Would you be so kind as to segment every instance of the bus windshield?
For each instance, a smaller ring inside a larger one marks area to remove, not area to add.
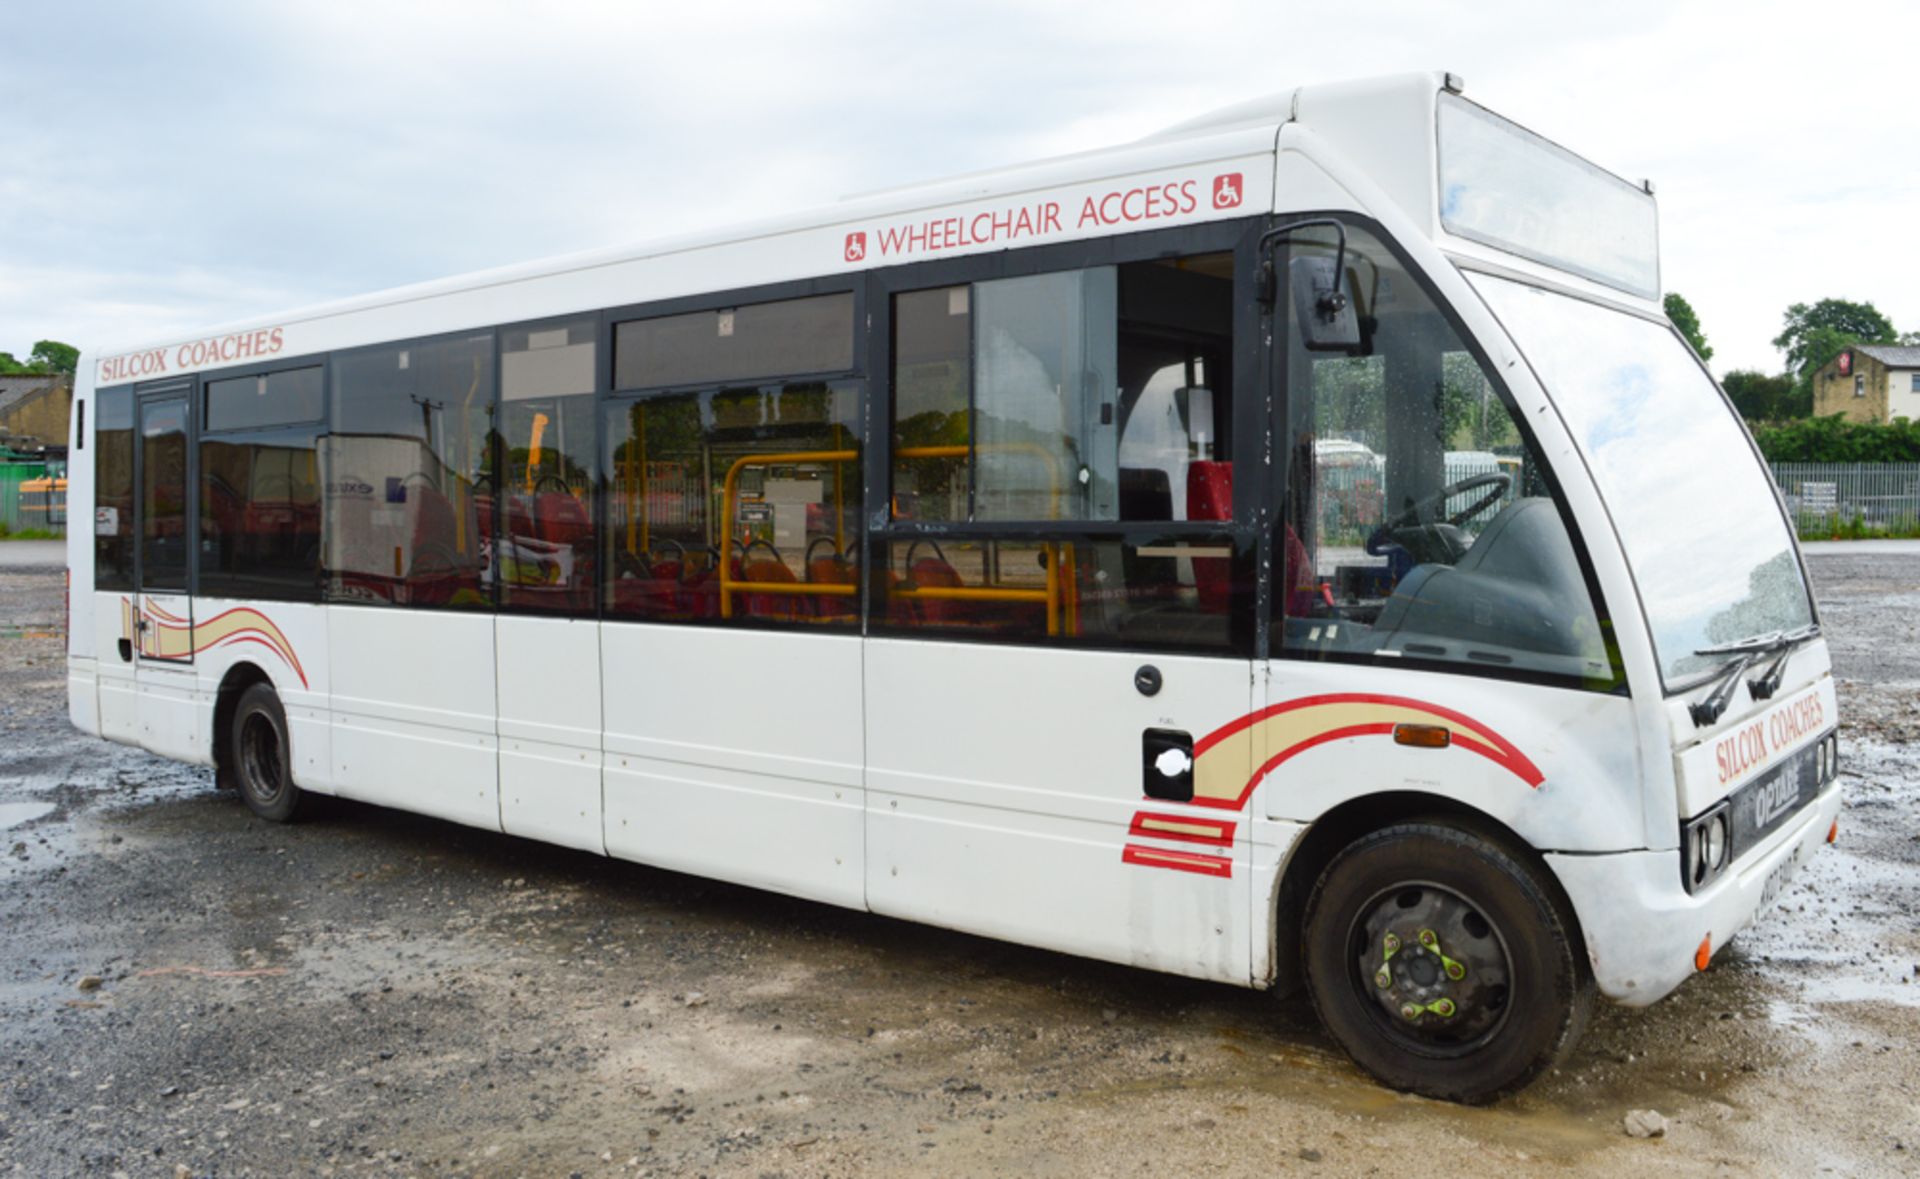
[[[1468,275],[1530,361],[1563,415],[1607,502],[1643,602],[1664,682],[1672,692],[1725,659],[1697,653],[1702,649],[1811,623],[1809,595],[1786,522],[1770,481],[1733,413],[1679,337],[1666,325],[1508,280],[1472,273]]]

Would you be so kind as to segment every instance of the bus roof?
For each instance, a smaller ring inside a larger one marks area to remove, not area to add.
[[[96,386],[143,380],[273,358],[309,355],[366,344],[584,313],[665,299],[859,271],[872,267],[1155,227],[1141,209],[1174,207],[1160,223],[1173,226],[1273,209],[1273,153],[1282,126],[1300,120],[1372,179],[1428,233],[1437,233],[1432,198],[1433,96],[1454,81],[1450,75],[1430,72],[1285,90],[1192,118],[1132,143],[851,197],[835,203],[739,224],[468,273],[222,325],[201,332],[94,351]]]

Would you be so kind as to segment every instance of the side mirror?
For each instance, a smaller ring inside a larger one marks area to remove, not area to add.
[[[1288,260],[1289,282],[1305,348],[1316,351],[1355,351],[1361,347],[1361,332],[1351,299],[1344,290],[1344,276],[1340,273],[1336,259],[1323,256],[1300,256]]]

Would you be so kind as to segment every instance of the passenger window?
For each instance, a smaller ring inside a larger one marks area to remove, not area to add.
[[[682,622],[756,621],[805,626],[856,626],[859,618],[859,536],[862,489],[858,427],[860,388],[856,381],[829,381],[730,388],[695,394],[658,396],[608,405],[605,412],[606,610],[613,617]]]
[[[199,592],[203,595],[317,601],[320,595],[321,504],[317,426],[308,426],[205,436],[200,443],[200,497]]]
[[[741,382],[785,375],[840,372],[853,367],[854,326],[852,294],[837,293],[619,323],[615,330],[616,387],[632,389]]]
[[[501,342],[501,427],[504,463],[497,486],[485,489],[479,499],[483,530],[498,537],[492,553],[505,608],[548,613],[587,614],[594,610],[597,558],[591,501],[596,453],[594,399],[597,327],[592,318],[502,331]]]
[[[1310,350],[1300,332],[1293,300],[1284,300],[1290,325],[1287,413],[1276,451],[1284,453],[1287,478],[1282,530],[1274,541],[1276,646],[1307,658],[1392,658],[1544,674],[1612,687],[1621,675],[1538,456],[1519,430],[1503,395],[1414,277],[1365,229],[1347,229],[1345,277],[1361,331],[1359,347],[1340,353]],[[1337,244],[1325,233],[1294,238],[1291,256],[1334,258]]]
[[[1221,649],[1233,644],[1232,603],[1252,600],[1250,548],[1233,539],[1230,440],[1233,340],[1233,258],[1223,253],[1012,278],[896,294],[893,300],[893,520],[914,525],[913,537],[895,537],[885,548],[880,625],[1037,641],[1085,641],[1128,646]],[[946,533],[942,525],[1057,524],[1060,531],[1037,537],[1029,527],[1002,537]],[[1131,522],[1165,523],[1166,534],[1119,539],[1080,534],[1083,529]]]
[[[326,508],[326,569],[330,599],[434,607],[484,608],[492,604],[488,568],[494,528],[490,503],[496,493],[491,463],[494,371],[492,334],[479,333],[339,354],[332,363],[332,432],[325,448]]]
[[[322,367],[313,366],[207,382],[203,388],[203,430],[199,450],[200,536],[197,554],[200,593],[204,595],[318,601],[321,587],[321,486],[318,451],[319,421],[324,415]]]
[[[1220,254],[1022,277],[901,294],[894,298],[894,519],[922,521],[1187,521],[1191,465],[1224,459],[1232,372],[1232,258]]]
[[[318,422],[323,416],[322,368],[315,365],[298,369],[208,382],[204,388],[205,409],[203,431],[218,431],[265,428],[290,424]]]
[[[130,387],[102,390],[96,395],[95,514],[92,524],[95,549],[95,588],[101,590],[130,590],[134,588],[134,449],[133,394]]]

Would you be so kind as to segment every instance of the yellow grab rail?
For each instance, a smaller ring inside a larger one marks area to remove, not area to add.
[[[850,449],[747,455],[735,460],[728,469],[723,485],[722,520],[723,538],[730,542],[734,518],[739,474],[748,467],[803,463],[838,463],[858,460],[859,451]],[[724,543],[718,565],[721,617],[732,617],[732,595],[737,592],[801,594],[847,596],[857,593],[857,587],[827,583],[796,582],[792,583],[749,582],[730,577],[730,565]]]
[[[935,600],[1037,603],[1045,607],[1048,636],[1059,636],[1062,626],[1062,600],[1065,596],[1065,624],[1070,632],[1078,633],[1078,596],[1061,592],[1075,583],[1073,542],[1042,541],[1046,572],[1046,588],[942,586],[894,586],[888,596]],[[730,543],[740,474],[748,468],[802,463],[835,464],[836,483],[840,476],[837,464],[859,460],[860,451],[853,449],[745,455],[732,462],[723,482],[722,515],[724,533]],[[732,618],[733,595],[743,593],[849,597],[858,595],[859,586],[834,583],[749,581],[732,577],[724,548],[717,570],[722,618]],[[966,443],[895,449],[895,458],[963,457],[976,449]],[[1030,444],[1012,444],[991,449],[1030,452],[1044,459],[1049,469],[1052,499],[1056,509],[1061,498],[1056,464],[1051,453]],[[836,520],[844,516],[844,503],[835,503]]]

